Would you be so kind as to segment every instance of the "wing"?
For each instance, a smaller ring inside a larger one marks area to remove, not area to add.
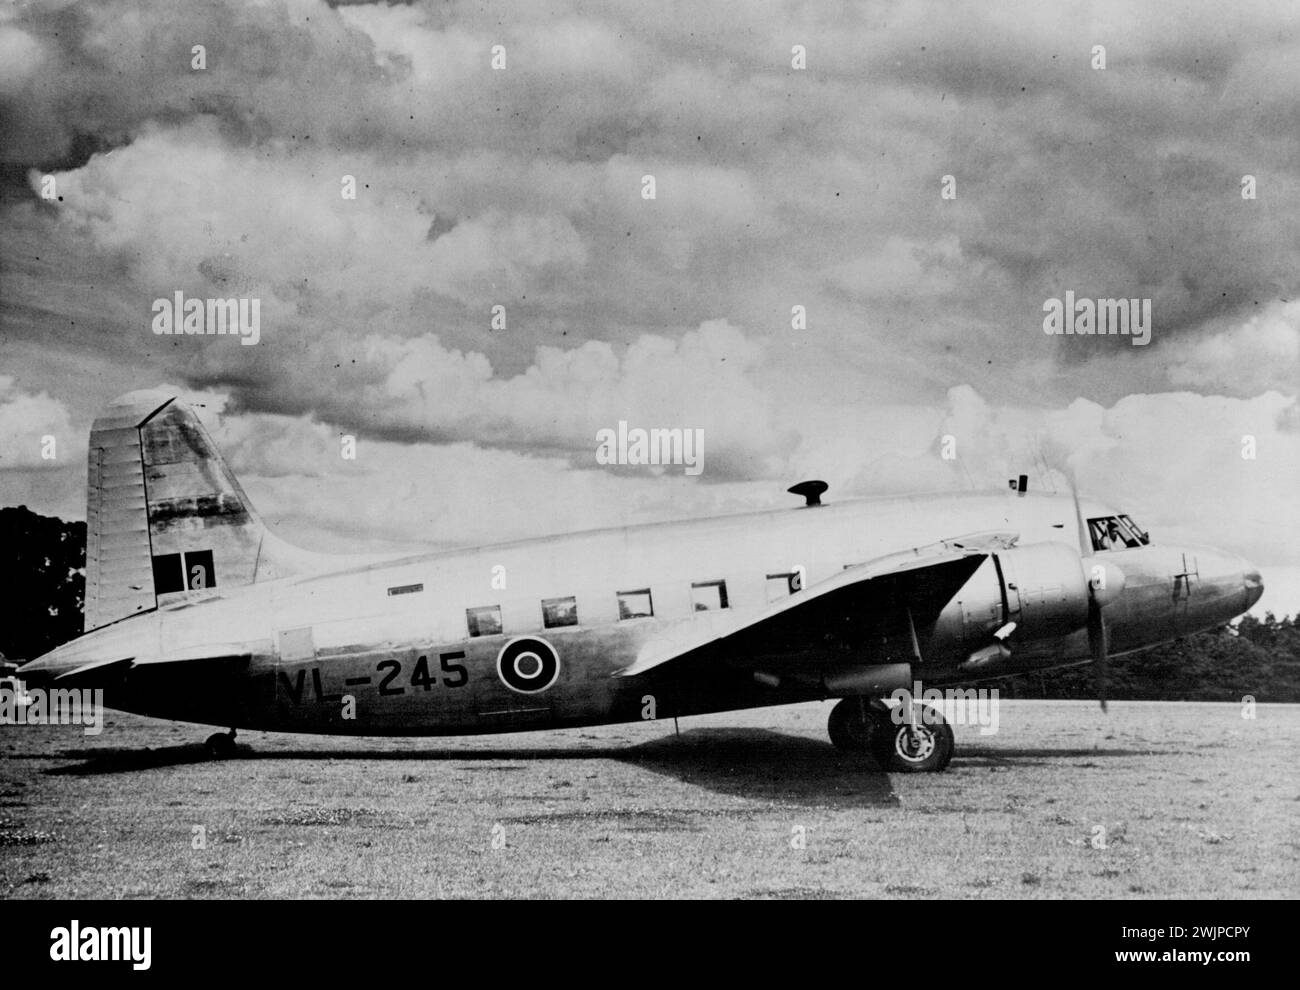
[[[853,566],[762,611],[735,616],[721,612],[684,621],[645,641],[634,662],[614,673],[618,677],[636,676],[674,660],[703,656],[723,648],[735,664],[757,667],[779,657],[785,663],[841,658],[851,662],[869,644],[892,632],[910,635],[932,625],[942,609],[995,549],[1010,548],[1018,538],[1015,533],[987,532],[947,540]]]

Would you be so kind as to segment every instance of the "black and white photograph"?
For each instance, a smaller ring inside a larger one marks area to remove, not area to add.
[[[641,0],[19,0],[0,9],[0,870],[0,900],[61,903],[65,921],[22,950],[49,960],[150,968],[148,930],[96,928],[89,902],[494,900],[857,901],[920,902],[1265,902],[1300,897],[1300,508],[1300,8],[1280,2],[645,2]],[[1158,927],[1107,925],[1092,948],[1113,966],[1149,974],[1168,961],[1249,973],[1253,928],[1164,910]]]

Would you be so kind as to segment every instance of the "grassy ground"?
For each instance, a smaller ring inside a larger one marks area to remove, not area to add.
[[[243,733],[239,760],[206,762],[200,744],[210,730],[111,713],[104,734],[86,738],[79,727],[0,727],[0,896],[11,897],[962,897],[1296,897],[1300,892],[1300,778],[1293,765],[1300,735],[1300,706],[1259,706],[1256,720],[1244,720],[1235,704],[1117,702],[1106,719],[1091,702],[1003,701],[996,735],[957,726],[957,755],[946,774],[885,775],[868,760],[841,756],[825,740],[826,703],[686,719],[677,737],[670,722],[494,737],[394,741]]]

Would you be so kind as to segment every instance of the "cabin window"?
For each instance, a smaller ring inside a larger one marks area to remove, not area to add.
[[[469,637],[476,637],[500,634],[502,630],[500,605],[489,606],[468,608],[466,612]]]
[[[693,610],[697,612],[703,611],[724,609],[728,608],[728,602],[725,581],[719,580],[708,582],[698,582],[692,584],[692,594]]]
[[[653,616],[653,607],[650,589],[641,589],[632,591],[622,591],[617,593],[620,620],[640,618]]]
[[[797,571],[767,574],[766,579],[767,601],[771,603],[792,595],[802,589],[802,574]]]
[[[416,593],[423,591],[423,583],[412,584],[389,587],[387,591],[388,596],[395,596],[407,594]]]
[[[578,625],[578,621],[575,596],[542,600],[541,604],[544,624],[545,628],[553,628]]]

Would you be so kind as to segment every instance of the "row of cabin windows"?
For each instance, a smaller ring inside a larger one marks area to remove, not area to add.
[[[543,626],[547,629],[578,625],[576,598],[570,596],[541,600]],[[695,612],[727,609],[729,604],[725,580],[692,583],[692,605]],[[467,608],[466,612],[469,637],[478,637],[502,634],[503,628],[500,605]],[[652,594],[649,588],[617,592],[619,620],[653,617],[654,613]],[[800,589],[800,574],[795,571],[767,575],[767,601],[772,602],[792,594]]]

